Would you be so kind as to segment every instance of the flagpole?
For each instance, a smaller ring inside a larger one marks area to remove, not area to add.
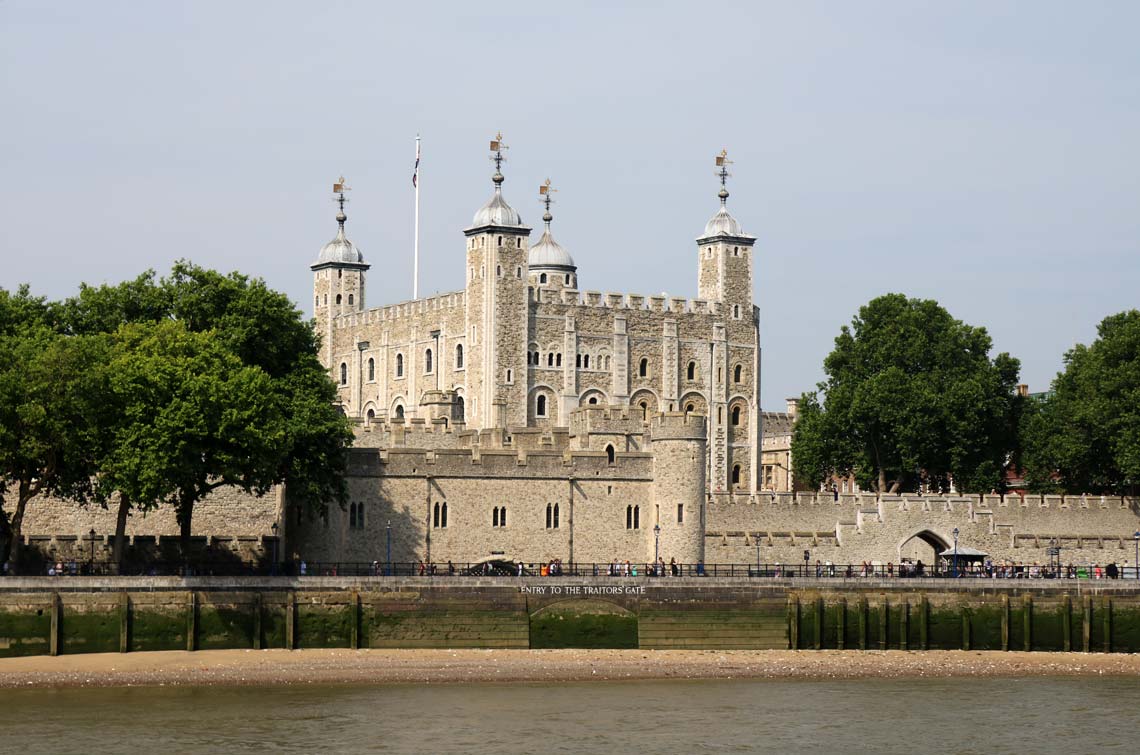
[[[414,232],[414,258],[413,281],[413,299],[418,299],[419,241],[420,203],[420,193],[418,169],[420,154],[420,135],[416,136],[416,160],[415,179],[414,183],[415,191]]]

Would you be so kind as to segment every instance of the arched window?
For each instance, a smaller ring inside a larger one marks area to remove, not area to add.
[[[732,485],[739,485],[741,476],[741,465],[734,465],[732,469],[731,479]]]
[[[738,405],[732,408],[731,419],[731,424],[734,426],[739,426],[741,417],[741,407]]]
[[[440,528],[440,523],[441,505],[438,501],[434,504],[433,515],[433,527]]]
[[[687,413],[691,413],[696,410],[695,409],[695,405],[693,403],[689,403],[686,405],[685,412]]]
[[[404,362],[402,354],[396,354],[396,378],[403,377],[404,373]]]
[[[639,377],[648,377],[648,358],[641,358],[639,365]]]
[[[609,464],[615,464],[615,447],[611,444],[612,445],[607,445],[606,449],[607,459]]]
[[[354,304],[354,295],[350,293],[348,296],[348,303],[350,306]]]
[[[626,518],[626,529],[633,529],[633,509],[632,505],[627,505]]]
[[[582,355],[577,353],[576,358],[576,365],[577,369],[582,367]]]
[[[642,419],[647,421],[648,417],[648,403],[645,401],[641,401],[639,405],[642,411]]]
[[[493,527],[499,527],[499,507],[493,507],[492,524]]]
[[[547,367],[554,367],[554,356],[555,356],[553,352],[548,353],[547,362]]]
[[[460,396],[455,399],[453,418],[457,421],[465,421],[465,400]]]
[[[541,273],[539,277],[541,285],[542,284],[546,284],[547,282],[547,274],[545,273]]]
[[[425,372],[430,374],[433,370],[433,354],[430,348],[425,351]]]
[[[546,528],[551,530],[552,526],[552,512],[553,514],[552,504],[547,504],[546,511]]]
[[[596,405],[598,402],[597,396],[591,396],[587,402],[591,405]]]
[[[559,518],[560,520],[559,511],[559,506],[556,502],[553,509],[553,528],[559,528]]]
[[[737,364],[734,368],[734,383],[740,383],[742,379],[742,365]]]
[[[445,529],[448,525],[448,504],[444,501],[441,506],[441,527]]]
[[[513,382],[513,370],[507,368],[506,373],[506,378],[505,382],[509,384]]]
[[[456,347],[456,369],[464,369],[464,362],[463,345],[459,343]]]
[[[370,357],[367,363],[367,373],[369,381],[375,381],[375,360]]]
[[[493,507],[492,527],[503,527],[507,526],[507,509],[504,505],[503,507]]]
[[[403,419],[405,415],[404,414],[404,407],[401,405],[397,405],[395,409],[395,414],[396,418]]]
[[[696,362],[690,361],[687,367],[687,379],[691,381],[695,380],[696,374]]]
[[[369,408],[371,409],[368,409],[366,415],[368,420],[370,421],[374,419],[375,417],[375,413],[374,409]]]
[[[340,381],[341,385],[347,385],[347,364],[342,362],[340,366]]]
[[[335,298],[335,302],[338,306],[342,303],[342,296],[338,293]]]
[[[582,363],[584,369],[589,369],[590,364],[590,358],[588,354],[583,356]]]
[[[633,508],[633,529],[640,529],[639,514],[640,507],[636,505]]]
[[[562,357],[561,353],[559,353],[555,355],[555,364],[558,368],[562,366]]]
[[[740,315],[740,309],[739,305],[733,305],[733,315],[735,319],[739,319]]]
[[[545,417],[547,413],[547,400],[545,395],[539,394],[536,399],[536,416]]]

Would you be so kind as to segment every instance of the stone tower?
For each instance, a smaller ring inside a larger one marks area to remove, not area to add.
[[[706,420],[700,414],[664,413],[653,417],[650,428],[653,463],[653,479],[651,497],[654,508],[647,523],[647,553],[653,554],[657,535],[657,551],[667,564],[672,557],[681,563],[696,563],[704,560],[706,480]]]
[[[757,490],[757,450],[760,434],[759,373],[759,331],[758,312],[753,304],[753,248],[755,237],[745,234],[737,220],[727,211],[727,183],[729,162],[726,151],[716,157],[721,188],[718,194],[721,207],[708,222],[702,235],[698,239],[698,297],[716,303],[719,316],[710,350],[709,440],[710,444],[709,484],[711,490]],[[756,349],[747,354],[734,354],[730,343],[756,343]],[[736,388],[750,385],[752,390],[742,393]]]
[[[467,240],[466,335],[469,356],[466,371],[466,414],[468,426],[478,428],[503,427],[526,424],[527,390],[528,267],[527,248],[530,231],[519,215],[503,198],[501,167],[505,146],[500,135],[490,143],[495,166],[493,196],[475,215],[471,226],[464,231]]]
[[[365,303],[365,272],[371,267],[364,262],[361,252],[345,235],[346,216],[344,212],[345,197],[344,192],[350,189],[342,179],[333,185],[339,209],[336,219],[339,226],[336,237],[321,248],[317,261],[311,266],[314,276],[314,317],[322,337],[321,357],[328,368],[333,368],[333,337],[332,328],[334,318],[349,313],[363,311]],[[334,373],[334,379],[340,381],[341,376]]]

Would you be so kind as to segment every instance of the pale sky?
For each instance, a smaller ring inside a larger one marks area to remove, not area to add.
[[[1140,2],[794,2],[639,3],[83,2],[0,0],[0,287],[27,282],[47,297],[70,296],[81,282],[115,282],[186,257],[202,265],[260,276],[311,312],[311,262],[336,230],[330,184],[343,172],[352,188],[347,230],[370,264],[368,305],[396,302],[411,296],[414,137],[422,134],[422,294],[463,287],[464,228],[491,193],[487,140],[500,129],[510,147],[504,195],[538,233],[542,225],[536,187],[549,176],[557,187],[554,235],[576,257],[582,289],[695,297],[695,241],[717,206],[713,156],[725,147],[734,161],[729,209],[758,240],[756,300],[762,311],[764,409],[780,410],[784,398],[814,387],[838,330],[867,301],[885,291],[936,299],[963,321],[988,328],[997,348],[1022,359],[1022,378],[1035,390],[1045,390],[1072,344],[1091,340],[1102,317],[1140,304]]]

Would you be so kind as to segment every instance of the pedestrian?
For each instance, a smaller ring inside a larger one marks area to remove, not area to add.
[[[675,558],[671,558],[670,565],[670,575],[674,577],[679,576],[679,571],[677,563]]]
[[[454,576],[455,572],[455,568],[451,560],[449,559],[447,564],[448,570],[448,576]]]
[[[426,565],[422,558],[418,563],[418,572],[419,576],[424,576],[426,573]]]
[[[301,559],[299,567],[301,576],[307,576],[307,565],[305,561]]]

